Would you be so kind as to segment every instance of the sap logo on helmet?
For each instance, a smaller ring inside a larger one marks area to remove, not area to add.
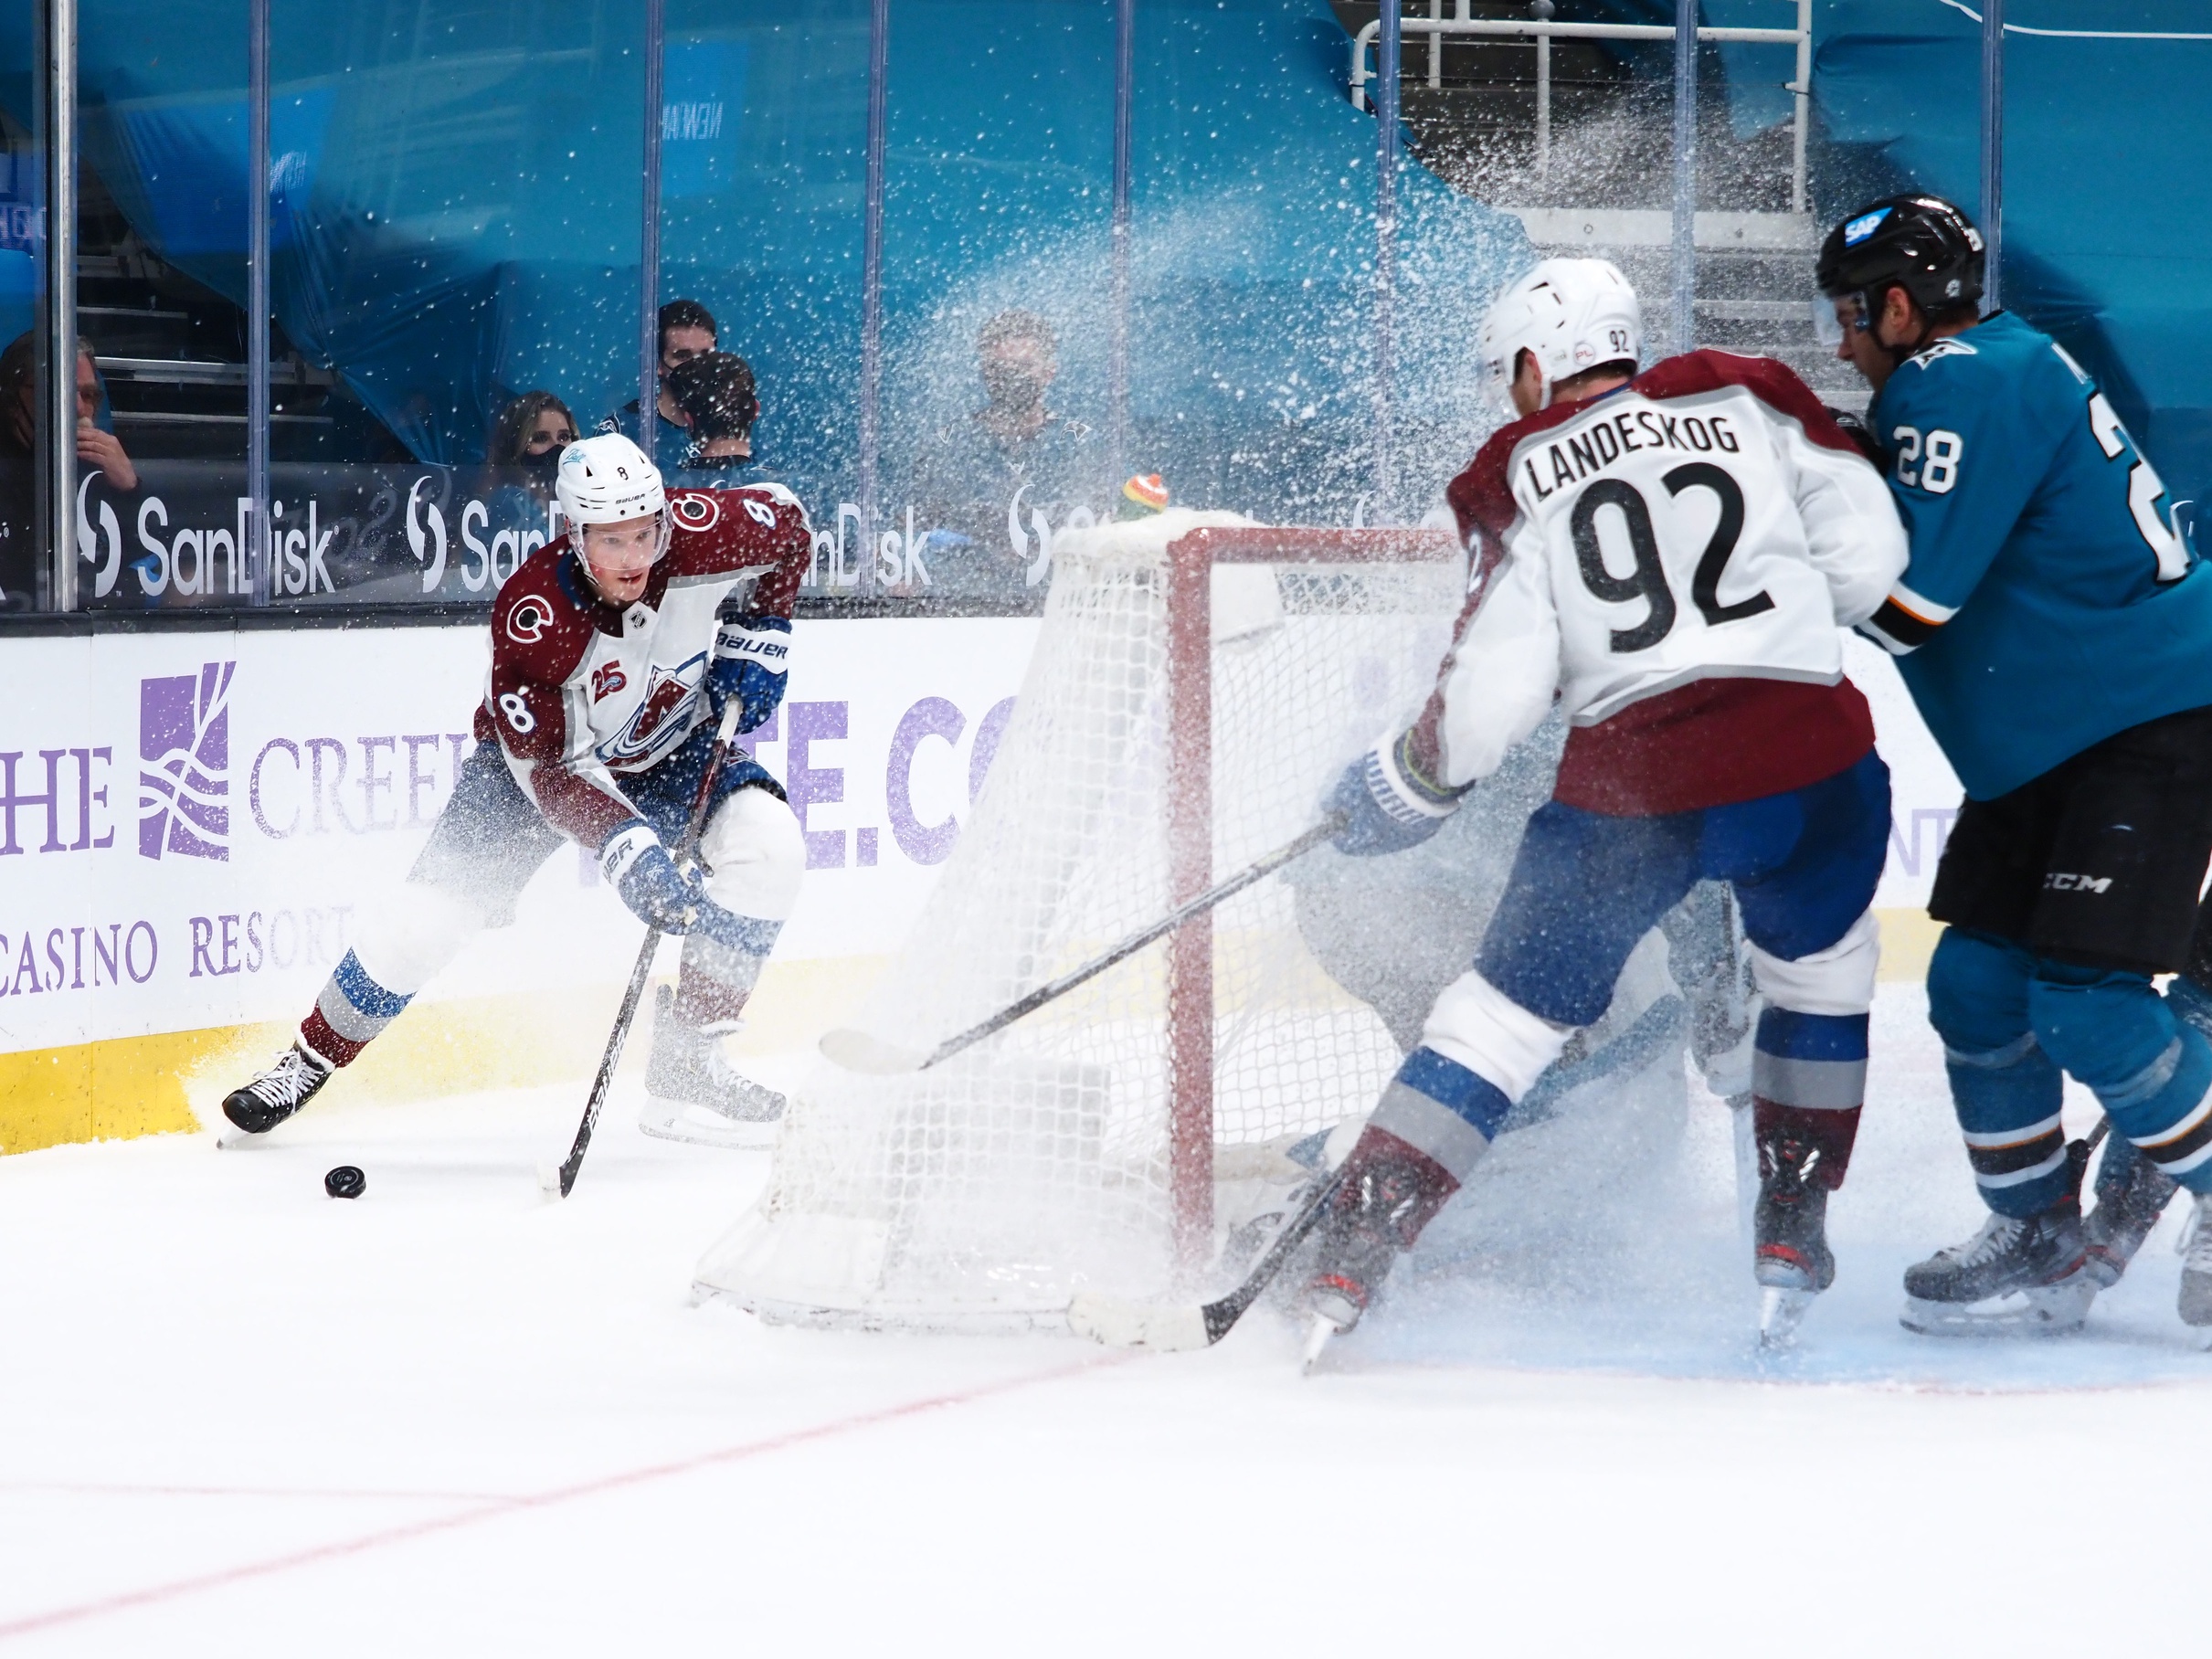
[[[2109,891],[2112,884],[2113,877],[2094,877],[2084,874],[2059,872],[2052,872],[2046,875],[2044,888],[2049,891],[2065,892],[2069,891],[2101,894]]]
[[[1960,296],[1962,289],[1962,283],[1960,279],[1954,277],[1947,282],[1945,290],[1945,297],[1954,299]]]
[[[1847,223],[1844,228],[1844,244],[1847,247],[1857,246],[1873,235],[1890,214],[1891,208],[1885,206]]]

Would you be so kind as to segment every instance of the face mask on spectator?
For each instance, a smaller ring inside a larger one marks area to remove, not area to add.
[[[980,365],[980,375],[991,402],[1004,407],[1028,408],[1041,402],[1053,377],[1049,366],[1023,358],[987,358]]]

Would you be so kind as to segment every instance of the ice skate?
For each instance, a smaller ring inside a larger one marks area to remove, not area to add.
[[[1909,1299],[1900,1321],[1907,1328],[1929,1335],[1963,1336],[2063,1335],[2080,1330],[2100,1285],[2087,1267],[2088,1253],[2077,1201],[2070,1198],[2028,1220],[1994,1214],[1974,1239],[1942,1251],[1905,1271],[1904,1283]]]
[[[2183,1321],[2198,1331],[2207,1347],[2212,1348],[2212,1194],[2194,1194],[2194,1209],[2179,1244],[2184,1259],[2177,1309]]]
[[[1323,1221],[1324,1233],[1301,1298],[1302,1311],[1327,1326],[1331,1336],[1355,1327],[1386,1279],[1399,1252],[1396,1241],[1379,1217],[1340,1211]],[[1308,1333],[1309,1367],[1320,1347]]]
[[[1318,1311],[1311,1315],[1301,1349],[1301,1372],[1309,1375],[1317,1369],[1328,1346],[1341,1330],[1329,1314]]]
[[[295,1042],[248,1083],[226,1095],[221,1107],[232,1128],[217,1132],[218,1144],[231,1144],[242,1137],[263,1135],[295,1115],[329,1080],[334,1070]]]
[[[719,1035],[674,1017],[672,988],[662,987],[658,997],[653,1045],[647,1070],[648,1098],[638,1121],[642,1133],[662,1138],[727,1148],[757,1149],[771,1146],[786,1105],[785,1096],[744,1076],[728,1064],[722,1052]]]
[[[1760,1187],[1754,1212],[1754,1276],[1762,1291],[1758,1343],[1762,1349],[1788,1347],[1815,1297],[1829,1287],[1835,1277],[1834,1257],[1825,1239],[1826,1182],[1819,1178],[1820,1150],[1793,1137],[1777,1137],[1759,1145]]]
[[[2083,1219],[2083,1233],[2089,1254],[2088,1270],[2102,1289],[2116,1284],[2154,1227],[2178,1185],[2129,1142],[2114,1135],[2108,1140],[2094,1188],[2096,1205]]]
[[[1377,1295],[1402,1250],[1410,1249],[1427,1222],[1457,1187],[1440,1167],[1391,1136],[1368,1130],[1347,1163],[1352,1166],[1316,1231],[1296,1309],[1309,1318],[1305,1363],[1309,1370],[1330,1338],[1353,1328]]]

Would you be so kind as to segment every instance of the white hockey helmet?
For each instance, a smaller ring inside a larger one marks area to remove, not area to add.
[[[1554,384],[1609,362],[1639,360],[1643,343],[1640,307],[1633,287],[1614,264],[1600,259],[1551,259],[1542,261],[1494,299],[1482,324],[1479,341],[1485,387],[1501,402],[1508,402],[1521,350],[1533,354],[1542,382],[1540,407],[1550,407]]]
[[[571,443],[561,453],[556,478],[556,493],[563,516],[570,524],[580,553],[582,526],[619,523],[655,515],[661,523],[657,557],[667,551],[672,529],[661,472],[630,437],[603,433]]]

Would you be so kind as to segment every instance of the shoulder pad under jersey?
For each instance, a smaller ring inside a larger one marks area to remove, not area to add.
[[[553,685],[564,682],[587,650],[594,628],[588,616],[561,581],[558,562],[566,555],[558,543],[537,549],[500,589],[490,617],[494,661],[509,666],[519,678]]]

